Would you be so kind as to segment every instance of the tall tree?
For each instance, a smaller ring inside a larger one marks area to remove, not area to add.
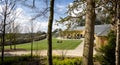
[[[6,28],[6,33],[8,34],[8,38],[7,41],[8,39],[10,43],[9,46],[10,44],[10,49],[12,49],[12,43],[14,46],[14,51],[16,49],[16,45],[15,42],[17,38],[17,33],[21,32],[20,31],[20,24],[17,23],[16,19],[18,19],[20,13],[21,15],[21,12],[19,11],[17,11],[17,9],[13,11],[12,11],[10,15],[8,16],[11,16],[7,18],[10,23],[9,22],[9,26],[8,24]]]
[[[82,65],[93,65],[93,47],[94,41],[93,43],[94,39],[94,24],[96,16],[95,13],[95,0],[86,0],[87,3],[86,8],[87,6],[86,11],[86,15],[85,28],[85,38],[84,42],[85,40],[84,45],[83,57],[83,61]]]
[[[50,0],[50,13],[49,17],[48,30],[47,35],[48,35],[47,39],[48,41],[48,53],[47,51],[48,57],[48,65],[52,65],[53,64],[52,61],[52,27],[54,16],[54,0]]]
[[[13,37],[12,43],[14,44],[14,50],[16,50],[16,42],[18,37],[18,33],[20,33],[20,24],[16,24],[18,23],[13,22],[13,28],[12,35],[13,33],[12,37]]]
[[[10,17],[12,16],[10,16],[12,12],[14,12],[16,1],[14,0],[1,0],[0,3],[2,3],[1,6],[0,16],[2,17],[1,22],[1,27],[2,37],[1,50],[2,53],[0,54],[2,55],[1,58],[2,65],[4,65],[4,49],[5,39],[6,31],[6,27],[10,22],[8,18]]]
[[[34,22],[32,21],[30,21],[30,26],[31,24],[30,29],[30,40],[32,40],[31,43],[31,59],[33,55],[33,49],[34,37]]]
[[[117,0],[117,31],[116,44],[116,65],[120,65],[120,0]]]

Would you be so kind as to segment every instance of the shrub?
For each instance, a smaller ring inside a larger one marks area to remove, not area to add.
[[[5,59],[4,63],[6,63],[3,65],[47,65],[47,57],[45,56],[33,56],[31,60],[31,56],[29,55],[25,55],[23,56],[14,56],[14,58],[12,57],[7,57],[3,58]],[[81,62],[82,58],[78,58],[74,57],[70,58],[72,57],[65,57],[65,58],[63,61],[60,56],[54,56],[53,59],[53,65],[81,65]],[[0,65],[1,65],[1,61],[0,60]]]
[[[66,58],[63,60],[56,58],[58,59],[54,59],[53,61],[53,65],[81,65],[82,60],[80,59],[82,58]]]
[[[24,65],[22,64],[27,65],[27,62],[28,64],[31,60],[31,59],[30,55],[25,55],[23,56],[15,56],[11,57],[13,56],[9,57],[5,57],[4,60],[4,65]],[[34,60],[34,58],[39,58],[36,56],[35,55],[32,59],[32,63]],[[0,60],[0,65],[1,65],[1,61]]]
[[[108,35],[108,45],[104,46],[98,50],[99,53],[95,56],[95,60],[96,58],[97,62],[98,60],[101,65],[115,65],[115,49],[116,37],[114,33],[114,31],[110,31],[110,33]]]

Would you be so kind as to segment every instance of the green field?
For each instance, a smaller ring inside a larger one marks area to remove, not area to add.
[[[57,49],[61,50],[59,49],[75,49],[81,42],[81,40],[62,40],[62,43],[58,43],[56,42],[60,40],[56,39],[53,39],[53,47],[52,48],[57,50]],[[46,39],[44,40],[38,41],[33,43],[33,49],[36,50],[43,50],[47,49],[48,45],[47,44],[47,40]],[[27,44],[22,44],[16,45],[17,50],[18,49],[22,49],[29,50],[31,49],[31,43],[25,43]],[[8,49],[10,47],[8,46],[4,47]]]

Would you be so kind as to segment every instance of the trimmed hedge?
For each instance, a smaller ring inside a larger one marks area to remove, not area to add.
[[[18,39],[15,41],[7,41],[5,42],[5,46],[9,45],[20,44],[32,42],[33,41],[29,38],[24,38],[22,39]],[[37,41],[42,40],[46,38],[46,35],[42,35],[40,36],[34,37],[34,41]],[[1,41],[0,44],[1,46]]]

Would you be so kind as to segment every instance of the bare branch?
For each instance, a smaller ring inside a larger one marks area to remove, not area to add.
[[[38,18],[38,17],[45,16],[45,15],[48,11],[48,8],[44,9],[44,11],[39,11],[37,15],[36,15],[30,20],[34,20]]]

